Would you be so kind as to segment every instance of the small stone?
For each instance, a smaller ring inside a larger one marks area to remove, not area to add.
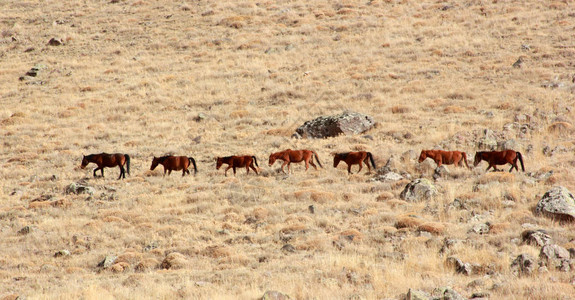
[[[516,259],[512,262],[511,267],[512,272],[516,275],[519,276],[527,276],[532,274],[536,265],[535,259],[530,255],[526,253],[523,253],[516,257]]]
[[[430,300],[431,298],[431,296],[427,293],[423,291],[419,290],[415,290],[410,288],[405,298],[407,300]]]
[[[65,250],[60,250],[55,253],[54,256],[55,257],[61,257],[70,256],[70,251],[63,249]]]
[[[286,244],[280,249],[285,253],[294,253],[296,250],[294,246],[290,244]]]
[[[109,255],[105,257],[97,266],[103,268],[107,268],[114,264],[117,258],[118,257],[113,255]]]
[[[537,246],[542,247],[551,243],[551,238],[549,235],[545,230],[540,229],[538,230],[528,230],[524,231],[521,235],[522,239],[523,242],[529,245]]]
[[[48,45],[53,46],[60,46],[64,44],[63,40],[58,38],[51,38],[48,43]]]
[[[33,230],[34,229],[30,226],[25,226],[18,231],[18,235],[26,235],[32,232]]]
[[[289,295],[282,293],[278,291],[266,291],[262,297],[261,300],[288,300],[292,298]]]

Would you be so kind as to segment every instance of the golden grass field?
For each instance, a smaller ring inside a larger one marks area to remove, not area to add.
[[[521,253],[539,255],[539,248],[521,243],[521,233],[526,229],[547,229],[555,243],[567,248],[575,246],[575,227],[533,214],[533,208],[544,193],[559,184],[575,192],[574,123],[575,10],[572,1],[300,1],[156,1],[150,0],[54,1],[0,0],[0,250],[0,297],[36,299],[138,299],[142,298],[257,299],[268,290],[278,290],[296,299],[403,299],[410,288],[431,292],[435,287],[450,286],[466,298],[481,291],[493,299],[569,299],[575,295],[574,273],[554,270],[517,278],[510,270],[511,261]],[[485,173],[486,162],[471,170],[449,168],[452,174],[435,182],[440,194],[431,201],[413,203],[398,198],[409,179],[396,182],[371,182],[375,172],[347,175],[344,163],[333,169],[331,152],[365,150],[373,153],[379,168],[393,155],[398,172],[431,179],[435,165],[431,160],[420,164],[407,153],[434,148],[466,151],[471,161],[478,148],[471,136],[487,128],[517,142],[515,150],[523,153],[527,171],[536,174],[554,171],[549,179],[537,181],[526,173]],[[369,114],[379,125],[364,135],[311,140],[290,138],[298,126],[319,116],[338,114],[347,110]],[[325,169],[304,171],[302,164],[294,164],[289,177],[278,172],[280,165],[267,166],[268,154],[287,148],[308,148],[317,151]],[[105,177],[92,178],[93,165],[79,169],[83,153],[124,152],[132,157],[131,175],[118,182],[119,168],[105,169]],[[199,168],[198,176],[163,175],[162,167],[150,172],[151,157],[168,154],[194,156]],[[239,169],[236,177],[215,169],[215,156],[251,154],[259,158],[260,176]],[[461,241],[449,251],[461,260],[481,266],[481,271],[468,276],[456,273],[439,253],[445,238]],[[93,195],[65,193],[67,185],[82,181],[96,190]],[[467,232],[476,223],[489,222],[493,230],[485,235]],[[97,266],[108,255],[119,256],[114,266],[105,269]],[[470,201],[468,209],[447,209],[456,198]],[[516,121],[530,124],[525,132],[505,126]],[[33,66],[41,67],[36,77],[19,79]],[[62,39],[64,46],[47,45],[50,38]],[[488,190],[473,189],[478,184],[489,184]],[[60,250],[68,250],[70,255],[54,256]],[[557,150],[544,156],[544,149]],[[521,57],[521,67],[512,66]]]

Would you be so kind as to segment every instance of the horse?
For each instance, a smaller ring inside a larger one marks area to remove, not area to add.
[[[457,167],[458,166],[463,166],[462,160],[464,162],[468,169],[470,169],[467,160],[467,156],[465,152],[457,151],[430,150],[422,150],[418,160],[419,163],[423,162],[428,157],[434,160],[437,165],[437,167],[441,167],[442,164],[448,165],[453,164]]]
[[[348,165],[347,170],[348,170],[348,174],[352,174],[351,170],[351,166],[355,164],[359,164],[359,168],[358,173],[362,170],[362,163],[366,164],[371,173],[371,168],[369,163],[370,161],[375,170],[376,166],[372,155],[370,152],[360,151],[356,152],[338,153],[334,154],[334,168],[338,168],[337,167],[340,161],[344,161]]]
[[[494,171],[498,171],[495,165],[504,165],[508,163],[512,165],[509,171],[511,173],[514,167],[518,172],[517,160],[521,162],[522,171],[525,172],[525,170],[522,155],[521,153],[513,150],[506,150],[502,151],[480,151],[476,153],[474,161],[474,166],[476,166],[483,160],[488,161],[489,165],[486,171],[493,167]]]
[[[310,163],[317,171],[317,166],[314,164],[312,155],[314,156],[317,162],[322,169],[323,167],[320,161],[316,152],[312,150],[295,150],[287,149],[280,152],[272,153],[269,157],[269,165],[270,167],[274,164],[277,159],[283,160],[284,162],[281,167],[282,172],[288,174],[290,171],[290,165],[292,162],[296,163],[300,162],[305,161],[305,167],[307,172]],[[288,173],[285,172],[284,167],[286,164],[288,167]]]
[[[130,156],[127,154],[116,153],[112,154],[104,153],[98,154],[91,154],[83,157],[80,168],[83,169],[90,163],[94,163],[98,166],[93,172],[93,176],[96,177],[96,171],[101,170],[102,177],[104,177],[104,167],[112,167],[119,166],[120,170],[120,175],[118,178],[118,180],[125,177],[126,170],[129,175],[130,173]],[[126,165],[126,169],[124,169],[124,165]]]
[[[150,170],[154,170],[158,165],[158,164],[162,164],[164,168],[164,177],[167,171],[169,176],[173,169],[177,171],[181,170],[183,171],[182,176],[185,176],[186,173],[190,174],[188,167],[192,164],[194,168],[195,174],[197,173],[197,168],[196,163],[193,157],[181,156],[164,156],[160,157],[155,157],[153,158]]]
[[[257,160],[255,156],[227,156],[225,157],[216,157],[216,169],[219,170],[223,163],[228,164],[228,166],[225,170],[225,176],[227,176],[227,171],[231,168],[233,168],[234,177],[236,174],[236,168],[245,167],[248,175],[250,168],[257,174],[258,174],[257,170],[254,165],[258,167]]]

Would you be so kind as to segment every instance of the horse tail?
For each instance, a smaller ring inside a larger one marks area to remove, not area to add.
[[[197,171],[197,168],[196,163],[193,157],[188,157],[189,162],[191,162],[194,168],[194,172],[196,175]]]
[[[467,168],[470,169],[471,169],[468,164],[467,159],[467,157],[466,152],[462,152],[462,157],[464,161]]]
[[[375,163],[374,160],[373,155],[369,152],[367,152],[367,156],[369,157],[371,163],[375,170],[377,168]]]
[[[520,152],[516,152],[517,157],[519,160],[521,164],[522,170],[524,173],[525,171],[523,160],[522,155]]]
[[[314,150],[313,153],[317,162],[322,169],[323,167],[320,161],[319,162],[319,158],[316,152]]]
[[[126,160],[126,170],[129,175],[130,175],[130,156],[128,154],[124,154],[124,156]]]
[[[252,156],[253,159],[256,166],[259,167],[257,161],[256,157],[254,156]]]

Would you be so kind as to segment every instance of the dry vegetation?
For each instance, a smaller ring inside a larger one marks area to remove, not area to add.
[[[553,270],[519,278],[510,273],[510,262],[522,252],[538,256],[537,248],[520,242],[523,229],[545,228],[559,245],[574,247],[575,228],[533,214],[533,208],[543,193],[556,184],[575,192],[573,127],[574,113],[575,9],[570,1],[230,1],[162,1],[158,0],[46,1],[5,0],[0,2],[0,135],[0,296],[21,295],[30,298],[164,298],[255,299],[268,290],[279,290],[296,299],[401,298],[411,288],[430,291],[439,286],[450,286],[468,298],[475,292],[488,292],[492,298],[569,299],[574,293],[573,274]],[[419,164],[407,151],[438,147],[466,151],[471,158],[477,147],[472,135],[487,128],[515,141],[530,173],[554,172],[548,180],[536,181],[526,173],[484,174],[485,163],[472,171],[452,170],[451,176],[435,182],[441,194],[430,202],[412,203],[398,199],[407,181],[388,183],[368,181],[373,174],[347,174],[344,163],[335,170],[330,164],[331,152],[368,149],[382,166],[391,156],[408,158],[396,167],[414,177],[432,177],[434,163]],[[297,126],[317,116],[338,114],[346,109],[372,115],[380,125],[368,133],[372,137],[348,136],[318,140],[297,140],[289,138]],[[117,182],[118,169],[106,169],[106,178],[92,178],[91,168],[79,170],[82,153],[124,152],[132,155],[131,177]],[[303,171],[302,165],[294,165],[290,177],[278,173],[279,164],[267,167],[267,154],[290,147],[316,149],[326,169]],[[153,155],[190,155],[198,161],[199,175],[162,177],[162,169],[148,170]],[[259,158],[261,175],[223,176],[223,170],[215,171],[215,155],[254,154]],[[462,260],[480,266],[472,276],[457,274],[440,253],[445,238],[460,240],[450,251]],[[95,189],[94,195],[65,193],[66,186],[82,180]],[[491,222],[492,232],[482,235],[467,232],[476,222]],[[114,265],[105,269],[97,266],[108,255],[119,256]],[[448,209],[455,198],[466,202],[466,209]],[[39,67],[38,76],[19,80],[34,65]],[[50,38],[62,39],[64,46],[47,45]],[[522,56],[521,67],[511,66]],[[67,249],[71,255],[54,254]]]

